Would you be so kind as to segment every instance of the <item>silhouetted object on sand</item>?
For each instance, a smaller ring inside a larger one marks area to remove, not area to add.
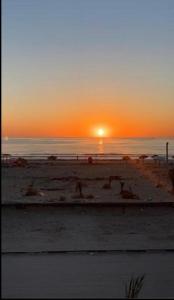
[[[10,154],[2,154],[1,166],[8,166],[10,162],[11,156]]]
[[[131,160],[130,156],[124,156],[123,155],[122,160],[127,161]]]
[[[113,176],[109,176],[109,182],[104,184],[103,187],[103,189],[111,189],[111,184],[113,180],[121,180],[121,177],[116,175],[111,175]]]
[[[93,159],[90,155],[88,158],[88,163],[91,164],[93,163]]]
[[[78,194],[72,195],[73,200],[74,199],[83,198],[89,199],[93,199],[95,197],[91,194],[84,195],[82,191],[82,187],[86,185],[81,183],[83,182],[79,181],[77,182],[76,183],[75,192]]]
[[[62,195],[59,197],[59,201],[63,201],[62,202],[66,200],[66,197]]]
[[[156,173],[158,177],[157,178],[156,188],[162,188],[163,186],[162,181],[162,177],[160,173],[161,172],[157,173]]]
[[[113,179],[112,179],[110,175],[109,180],[109,182],[104,184],[103,187],[103,189],[111,189],[111,183]]]
[[[161,176],[159,175],[158,177],[158,181],[156,185],[156,188],[162,188],[163,186],[163,184],[161,182]]]
[[[129,190],[124,190],[124,186],[125,184],[124,182],[120,182],[121,188],[120,195],[121,195],[123,199],[139,199],[139,197],[135,194],[133,193],[131,187],[129,187]]]
[[[169,172],[169,177],[172,183],[172,190],[174,193],[174,168],[172,169],[170,169]]]
[[[89,194],[84,197],[87,199],[93,199],[94,197],[94,195],[90,194]]]
[[[132,277],[128,283],[129,284],[125,284],[125,297],[129,299],[133,299],[138,298],[138,296],[143,286],[144,282],[145,274],[141,275],[143,276],[137,276],[136,278]]]
[[[165,163],[166,162],[166,158],[164,156],[154,155],[152,157],[155,162],[156,162],[160,167],[161,163]]]
[[[83,198],[82,187],[82,182],[80,181],[79,180],[76,184],[76,186],[75,191],[78,192],[80,197]]]
[[[53,155],[49,156],[48,155],[48,160],[51,161],[56,161],[57,157]]]
[[[156,165],[160,165],[161,161],[162,161],[166,160],[164,158],[159,156],[160,155],[153,155],[152,157]]]
[[[20,157],[18,158],[13,162],[13,166],[24,167],[28,165],[28,161],[25,159]]]
[[[6,154],[2,154],[2,159],[5,160],[9,160],[11,157],[11,155],[9,154],[4,153]]]
[[[34,182],[32,182],[27,188],[25,194],[23,195],[28,196],[43,196],[43,193],[38,190],[39,189],[34,188]]]
[[[111,175],[109,178],[112,180],[110,181],[117,180],[121,180],[121,177],[117,175]]]
[[[169,142],[167,142],[166,145],[166,162],[168,165],[168,161],[169,147]]]
[[[159,160],[159,156],[157,155],[152,155],[151,158],[155,161],[153,162],[158,162]]]
[[[143,161],[149,157],[146,155],[140,155],[139,157],[140,161],[145,162]]]

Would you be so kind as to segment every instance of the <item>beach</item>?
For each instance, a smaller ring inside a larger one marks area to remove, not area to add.
[[[105,295],[118,296],[122,293],[120,283],[114,285],[114,276],[120,278],[128,278],[133,273],[143,271],[154,278],[152,273],[149,253],[153,253],[156,261],[167,259],[167,263],[173,259],[174,239],[174,219],[173,215],[174,203],[174,197],[168,171],[170,167],[165,164],[158,165],[153,161],[117,160],[113,161],[103,160],[95,160],[90,165],[86,159],[81,161],[73,160],[69,161],[63,160],[52,161],[44,160],[29,160],[25,166],[11,166],[6,162],[2,167],[2,260],[4,265],[3,274],[3,293],[4,297],[12,296],[17,297],[25,297],[26,295],[44,297],[43,280],[40,280],[38,286],[33,283],[33,293],[29,292],[29,276],[34,276],[35,280],[43,268],[50,264],[58,264],[58,270],[60,265],[60,260],[65,273],[64,284],[68,287],[67,291],[59,287],[60,281],[57,287],[53,288],[54,283],[52,267],[48,268],[48,277],[53,279],[47,281],[47,291],[45,295],[55,298],[60,296],[65,298],[72,294],[76,297],[83,297],[87,287],[92,286],[91,290],[87,294],[91,297],[102,297],[102,289],[97,286],[102,282],[105,286]],[[93,262],[101,276],[92,283],[90,278],[92,270],[89,263],[89,268],[86,273],[87,262],[92,254]],[[121,182],[124,182],[124,189],[132,192],[136,197],[125,199],[121,193]],[[20,273],[12,283],[11,273],[14,265],[19,263]],[[144,295],[155,295],[155,286],[149,283]],[[125,263],[121,274],[118,270],[119,265],[128,258],[128,270]],[[112,262],[114,266],[110,282],[108,286],[107,278]],[[174,273],[173,268],[168,268],[169,272],[167,284],[171,285],[171,278]],[[26,194],[28,188],[31,184],[36,194],[28,196]],[[155,284],[163,278],[162,265],[161,270],[155,280]],[[74,272],[74,279],[71,279],[71,267],[72,263],[76,265]],[[103,254],[106,258],[105,264],[99,262]],[[77,284],[72,284],[73,280],[79,280],[80,290]],[[62,272],[56,270],[55,276],[60,277]],[[82,189],[81,194],[77,188],[79,181]],[[38,265],[36,272],[32,266],[36,265],[35,260]],[[81,259],[86,261],[86,267],[81,263]],[[77,274],[76,266],[79,271],[82,277]],[[104,268],[108,268],[108,272],[103,272]],[[42,266],[43,258],[46,265]],[[22,284],[21,276],[25,278]],[[173,290],[170,289],[169,297]],[[108,178],[112,178],[110,184]],[[22,268],[25,264],[27,269]]]
[[[22,203],[21,204],[31,203],[35,204],[40,203],[58,203],[62,204],[67,203],[115,203],[128,201],[128,203],[133,202],[168,202],[173,201],[173,196],[170,192],[172,187],[168,174],[168,166],[166,169],[165,165],[159,166],[152,162],[142,162],[136,163],[135,160],[125,161],[121,160],[109,161],[104,160],[102,161],[97,160],[92,164],[88,164],[87,160],[79,161],[66,161],[60,160],[51,162],[40,160],[30,160],[25,167],[8,167],[8,162],[2,169],[2,190],[3,194],[2,201],[2,205]],[[120,182],[124,182],[124,189],[133,191],[131,192],[137,196],[137,199],[123,199],[120,193],[121,189]],[[28,188],[31,184],[41,194],[30,196],[25,195]],[[79,191],[76,191],[77,182],[80,182],[82,186],[82,196],[79,195]],[[107,186],[109,182],[111,176],[111,186]]]
[[[3,89],[2,97],[1,180],[1,215],[2,299],[10,299],[140,299],[174,298],[174,116],[174,58],[174,0],[141,1],[137,0],[95,0],[89,1],[75,0],[71,1],[57,0],[3,0],[2,5],[2,67]]]

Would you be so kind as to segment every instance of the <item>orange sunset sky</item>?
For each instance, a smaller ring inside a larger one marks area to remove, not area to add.
[[[48,137],[71,136],[78,137],[95,136],[99,128],[104,128],[104,136],[130,137],[139,136],[174,136],[174,61],[173,57],[174,49],[174,1],[167,0],[141,1],[134,0],[130,1],[98,0],[90,1],[32,0],[28,1],[16,0],[4,0],[2,6],[2,135],[10,137]]]

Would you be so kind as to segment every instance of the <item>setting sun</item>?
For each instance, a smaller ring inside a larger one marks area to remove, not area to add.
[[[103,128],[99,128],[97,132],[98,136],[103,137],[105,134],[105,130]]]
[[[112,135],[112,131],[110,127],[108,127],[108,125],[103,124],[103,125],[98,124],[98,126],[96,125],[95,127],[91,127],[91,131],[90,136],[103,138],[108,137],[110,137]]]
[[[111,298],[148,298],[161,296],[174,299],[174,269],[170,266],[174,258],[174,89],[174,0],[90,0],[2,0],[2,121],[1,146],[2,194],[2,299],[30,298],[67,299],[71,295],[78,295],[78,298]],[[148,249],[153,249],[153,255],[148,255]],[[66,256],[60,255],[63,250]],[[102,256],[103,250],[108,251]]]

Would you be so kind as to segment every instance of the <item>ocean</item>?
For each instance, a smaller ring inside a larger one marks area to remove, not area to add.
[[[155,154],[160,155],[165,155],[166,147],[166,142],[170,143],[169,144],[169,157],[174,155],[174,138],[2,138],[2,154],[8,153],[14,156],[45,157],[49,155],[54,155],[85,154],[120,154],[135,155],[144,154],[151,155]]]

